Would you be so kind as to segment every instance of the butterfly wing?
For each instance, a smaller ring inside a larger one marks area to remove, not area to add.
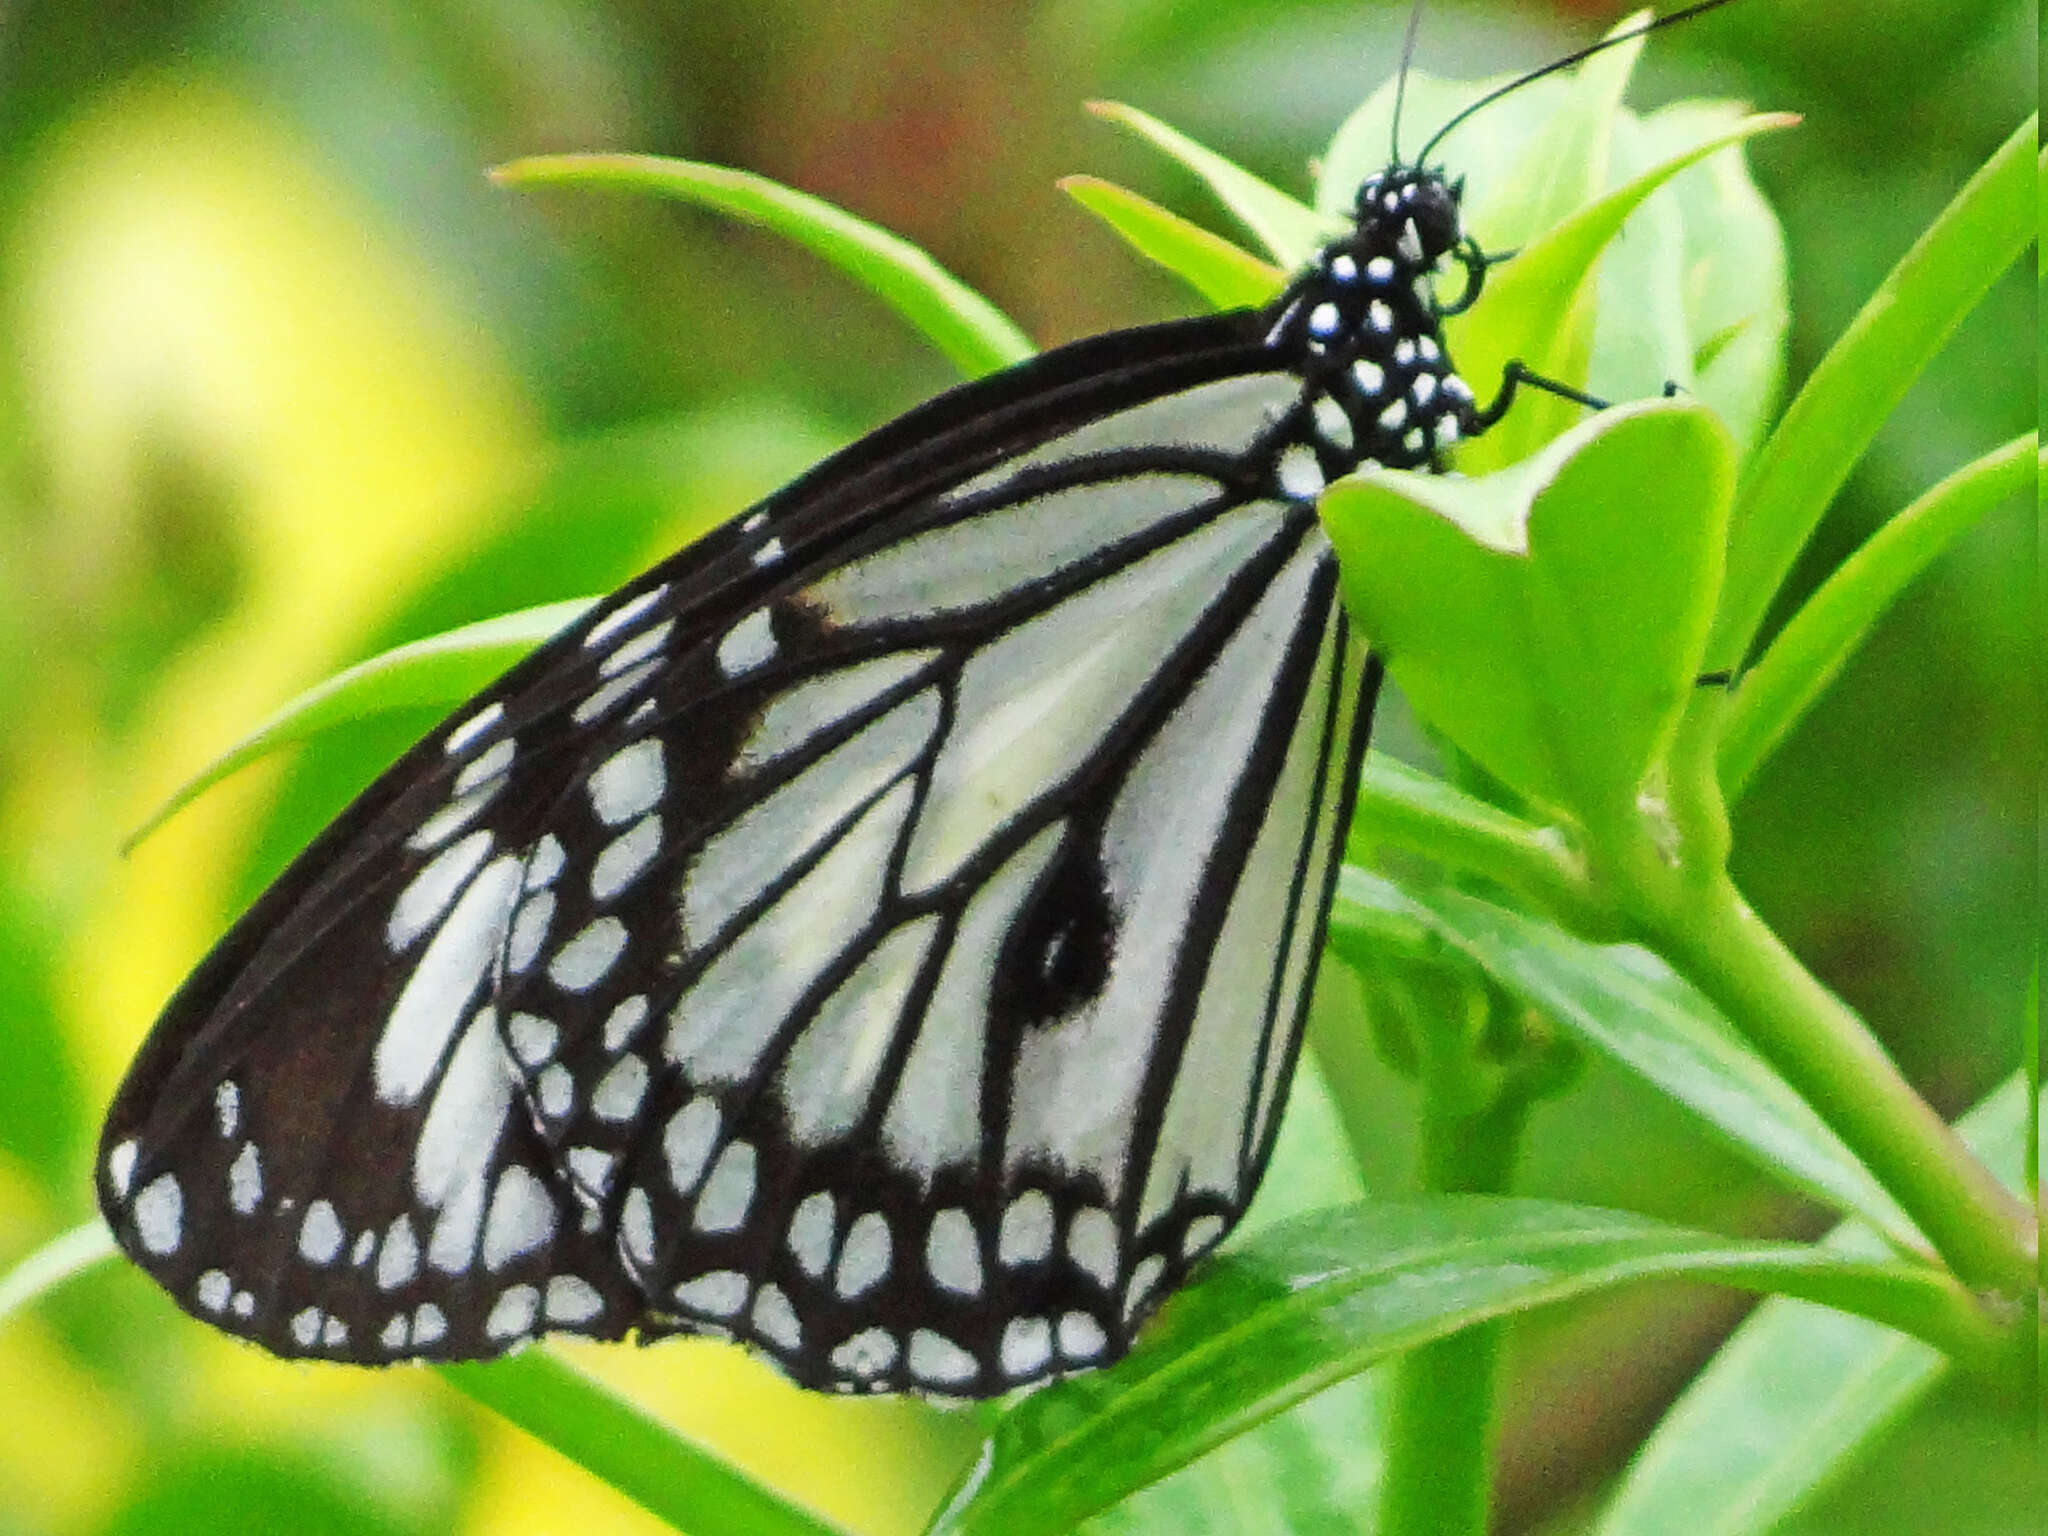
[[[716,1331],[747,1337],[807,1384],[985,1393],[1120,1354],[1151,1303],[1241,1215],[1267,1151],[1295,1049],[1369,709],[1363,652],[1335,604],[1335,567],[1301,489],[1310,418],[1301,378],[1260,317],[1241,314],[1123,333],[1066,348],[912,412],[633,583],[493,686],[396,764],[267,891],[169,1004],[110,1112],[101,1159],[101,1202],[122,1245],[191,1311],[280,1352],[361,1360],[492,1355],[537,1332]]]

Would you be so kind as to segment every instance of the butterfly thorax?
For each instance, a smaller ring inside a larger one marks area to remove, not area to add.
[[[1268,344],[1300,354],[1323,471],[1337,475],[1368,461],[1395,468],[1443,468],[1442,449],[1481,428],[1473,392],[1455,370],[1444,346],[1434,282],[1439,269],[1464,243],[1456,188],[1438,173],[1399,167],[1369,177],[1359,190],[1354,230],[1325,246],[1277,303]]]

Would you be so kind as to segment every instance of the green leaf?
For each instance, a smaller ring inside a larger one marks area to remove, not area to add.
[[[1546,378],[1580,387],[1586,386],[1595,329],[1595,265],[1629,218],[1655,191],[1689,168],[1752,136],[1797,124],[1795,115],[1756,114],[1694,143],[1530,237],[1511,259],[1489,273],[1483,296],[1471,311],[1447,324],[1447,336],[1462,373],[1471,380],[1496,379],[1510,360],[1519,360]],[[1554,397],[1518,400],[1515,409],[1485,437],[1460,449],[1460,466],[1473,473],[1520,460],[1571,422],[1582,407]]]
[[[1060,188],[1111,226],[1135,251],[1178,275],[1217,309],[1261,306],[1273,298],[1285,284],[1286,273],[1134,192],[1092,176],[1075,175],[1061,179]]]
[[[1801,1501],[1860,1455],[1948,1373],[1948,1360],[1932,1346],[1857,1317],[1788,1298],[1772,1298],[1755,1310],[1686,1390],[1638,1452],[1603,1512],[1594,1536],[1765,1536]],[[2016,1074],[1958,1123],[1965,1142],[2016,1188],[2025,1138],[2027,1086]],[[1868,1228],[1852,1221],[1828,1236],[1827,1247],[1844,1254],[1874,1253],[1881,1245]]]
[[[388,650],[340,673],[291,700],[248,735],[186,782],[124,842],[124,851],[130,850],[202,793],[246,765],[286,745],[305,740],[340,723],[388,710],[429,706],[453,706],[470,697],[541,643],[580,617],[595,599],[577,599],[510,613]]]
[[[1495,981],[1582,1041],[1690,1110],[1769,1174],[1841,1211],[1865,1217],[1902,1247],[1920,1242],[1913,1226],[1858,1160],[1800,1097],[1741,1040],[1710,1003],[1648,952],[1634,947],[1589,945],[1549,925],[1446,886],[1411,892],[1367,871],[1346,866],[1331,916],[1331,942],[1341,955],[1349,944],[1372,944],[1383,927],[1392,922],[1396,941],[1408,946],[1417,925],[1472,959]]]
[[[1707,658],[1709,668],[1733,671],[1742,665],[1767,608],[1823,513],[1885,419],[1959,323],[2034,238],[2036,118],[2029,118],[1986,163],[1900,261],[1811,374],[1763,448],[1749,476],[1733,520],[1725,585]]]
[[[1830,684],[1881,615],[1926,566],[1990,510],[2031,488],[2048,462],[2043,461],[2031,433],[2001,446],[1953,473],[1892,518],[1827,578],[1785,626],[1757,665],[1743,675],[1730,703],[1718,752],[1718,774],[1730,798],[1737,796],[1756,770]]]
[[[1139,109],[1115,102],[1092,102],[1088,108],[1095,115],[1139,134],[1198,176],[1233,214],[1259,238],[1280,265],[1290,272],[1300,267],[1342,226],[1223,157]]]
[[[1522,464],[1483,479],[1461,480],[1368,469],[1331,487],[1322,498],[1323,519],[1340,556],[1346,604],[1416,708],[1459,747],[1518,793],[1591,823],[1631,814],[1647,774],[1667,746],[1693,689],[1714,598],[1733,470],[1730,444],[1710,413],[1690,405],[1652,400],[1601,413]]]
[[[570,154],[524,158],[493,169],[492,179],[509,186],[569,185],[647,191],[709,207],[769,229],[809,249],[866,286],[925,335],[964,374],[974,378],[1031,357],[1035,349],[1020,328],[987,299],[944,270],[926,251],[821,199],[748,172],[679,159],[633,154]]]
[[[1801,1244],[1734,1241],[1621,1212],[1502,1197],[1441,1196],[1328,1209],[1283,1222],[1206,1265],[1200,1282],[1171,1300],[1131,1355],[1108,1371],[1072,1378],[1021,1399],[1000,1419],[972,1470],[930,1529],[953,1536],[1062,1529],[1168,1474],[1204,1451],[1378,1361],[1476,1323],[1633,1281],[1675,1276],[1792,1294],[1883,1315],[1896,1324],[1937,1328],[1974,1315],[1969,1298],[1933,1269],[1852,1259]]]
[[[843,1528],[777,1493],[544,1348],[491,1362],[443,1365],[435,1368],[453,1387],[512,1422],[678,1530],[697,1536],[845,1536]]]

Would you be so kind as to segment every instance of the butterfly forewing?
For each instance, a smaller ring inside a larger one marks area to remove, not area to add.
[[[1266,1159],[1297,1047],[1377,674],[1337,607],[1335,563],[1313,515],[1324,479],[1365,459],[1420,466],[1477,417],[1439,348],[1422,278],[1436,259],[1388,204],[1268,310],[1101,337],[952,393],[884,429],[624,589],[422,741],[295,863],[173,1000],[108,1117],[101,1195],[120,1240],[187,1308],[282,1352],[359,1360],[490,1355],[538,1332],[718,1332],[757,1344],[806,1385],[981,1395],[1117,1357],[1151,1308],[1242,1214]]]

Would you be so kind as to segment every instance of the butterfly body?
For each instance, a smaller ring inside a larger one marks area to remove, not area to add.
[[[1396,167],[1361,188],[1357,221],[1268,307],[1086,340],[952,392],[881,429],[611,596],[412,748],[290,867],[173,997],[110,1110],[98,1168],[102,1207],[122,1246],[194,1314],[282,1354],[364,1362],[493,1356],[550,1329],[607,1338],[695,1331],[746,1340],[807,1386],[985,1395],[1119,1357],[1146,1316],[1243,1214],[1268,1155],[1298,1044],[1379,672],[1338,606],[1335,561],[1314,514],[1322,486],[1363,462],[1422,469],[1490,422],[1445,356],[1431,283],[1446,258],[1463,259],[1455,192],[1433,173]]]

